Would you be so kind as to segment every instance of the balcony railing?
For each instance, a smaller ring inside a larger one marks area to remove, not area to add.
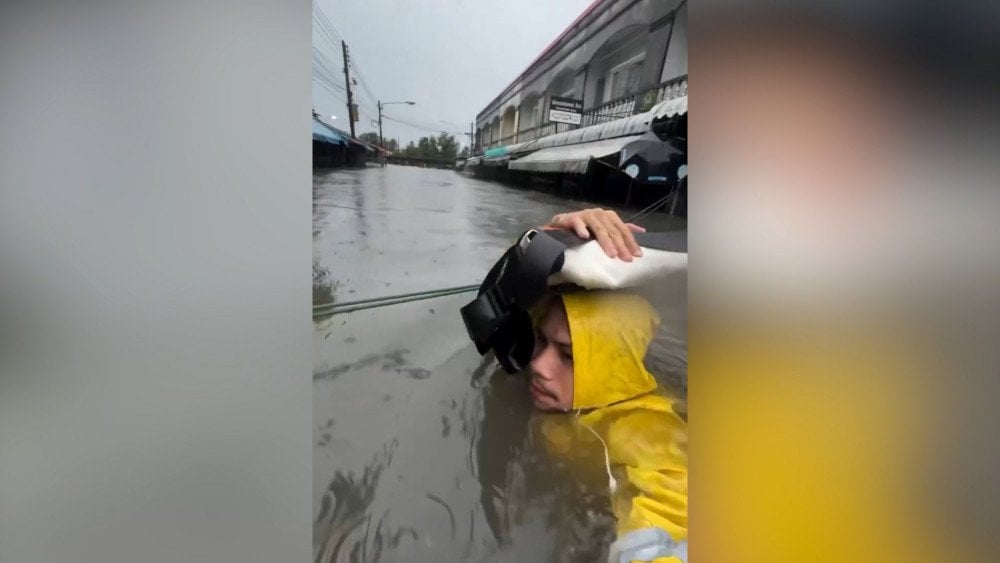
[[[633,115],[636,104],[636,95],[632,94],[627,96],[610,101],[584,113],[581,125],[584,127],[597,124],[605,123]]]
[[[517,133],[515,142],[520,143],[530,141],[549,135],[556,133],[556,123],[546,123],[541,125],[522,130]]]
[[[584,112],[582,126],[586,126],[609,122],[647,111],[659,102],[676,98],[687,94],[687,76],[685,75],[662,83],[644,92],[629,95],[612,100]]]
[[[655,98],[650,107],[655,104],[664,101],[687,95],[688,86],[687,75],[657,85]]]
[[[687,75],[661,83],[643,92],[630,95],[615,99],[585,111],[582,120],[581,127],[604,123],[628,117],[647,111],[660,102],[687,95]],[[483,150],[500,146],[529,141],[557,133],[557,123],[546,123],[541,125],[526,129],[505,137],[483,142]]]

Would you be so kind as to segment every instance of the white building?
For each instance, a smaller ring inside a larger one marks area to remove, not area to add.
[[[597,0],[477,115],[476,149],[478,154],[487,149],[528,141],[556,133],[627,117],[651,109],[657,102],[687,95],[687,0]],[[582,125],[549,122],[549,104],[552,96],[583,101]]]

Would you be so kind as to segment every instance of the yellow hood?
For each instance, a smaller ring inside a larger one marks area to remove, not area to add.
[[[610,490],[610,506],[618,521],[617,534],[620,539],[643,529],[655,528],[666,531],[674,541],[683,542],[687,537],[687,488],[686,423],[674,409],[674,400],[658,390],[656,381],[643,364],[645,354],[659,324],[659,316],[646,300],[636,295],[618,291],[572,293],[562,296],[569,322],[574,361],[574,409],[583,410],[581,414],[541,414],[538,419],[543,440],[551,455],[569,463],[568,467],[580,476],[604,477],[606,461],[617,485]],[[656,557],[655,562],[677,562],[685,559],[676,557]]]
[[[568,317],[574,360],[574,409],[588,409],[606,406],[650,392],[656,388],[656,381],[643,365],[643,359],[660,321],[656,312],[646,300],[634,294],[610,291],[570,293],[562,296]]]

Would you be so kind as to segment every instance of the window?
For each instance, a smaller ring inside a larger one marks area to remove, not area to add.
[[[632,64],[628,67],[626,77],[624,81],[624,91],[622,95],[633,94],[637,92],[642,68],[642,62]]]
[[[611,73],[609,82],[610,84],[610,89],[609,94],[607,97],[609,100],[617,98],[623,95],[621,89],[622,83],[620,70],[616,70]]]
[[[644,58],[644,53],[637,56],[614,67],[609,71],[605,83],[607,86],[603,100],[612,100],[636,93],[638,89]],[[604,90],[600,87],[602,81],[598,80],[599,91]]]

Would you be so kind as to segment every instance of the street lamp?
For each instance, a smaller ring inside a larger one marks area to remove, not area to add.
[[[411,101],[404,101],[382,102],[379,99],[378,104],[378,111],[379,117],[378,117],[380,145],[384,148],[384,143],[382,129],[382,109],[384,105],[400,104],[415,105],[415,102]]]

